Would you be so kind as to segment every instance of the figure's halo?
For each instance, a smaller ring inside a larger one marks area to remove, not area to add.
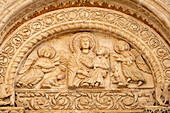
[[[44,46],[38,49],[37,53],[39,57],[44,57],[44,52],[47,51],[51,54],[50,55],[49,58],[53,58],[55,56],[56,52],[56,51],[53,47],[46,45],[44,45]]]
[[[73,35],[73,39],[70,44],[70,48],[73,53],[76,52],[80,52],[81,50],[80,51],[81,45],[80,47],[80,42],[82,38],[87,37],[90,41],[90,51],[94,51],[96,47],[98,44],[98,42],[93,34],[88,32],[82,32],[80,33],[75,33],[77,34]]]
[[[122,52],[119,47],[122,46],[123,46],[124,50],[128,50],[129,51],[130,50],[130,46],[127,42],[123,40],[119,40],[119,41],[115,43],[114,48],[115,52],[120,53]]]

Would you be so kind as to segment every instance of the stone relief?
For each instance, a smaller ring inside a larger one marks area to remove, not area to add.
[[[17,97],[16,102],[17,106],[32,110],[51,110],[49,109],[58,110],[79,110],[88,109],[86,110],[101,109],[99,110],[105,109],[112,110],[117,109],[119,110],[142,109],[146,106],[152,106],[155,102],[153,94],[154,83],[152,73],[150,68],[144,57],[138,52],[136,48],[125,40],[119,39],[115,37],[111,38],[108,34],[104,34],[95,32],[80,32],[78,33],[69,33],[63,36],[54,37],[51,39],[41,44],[37,47],[31,52],[23,63],[18,73],[18,77],[16,85],[17,87]],[[156,91],[162,94],[157,94],[158,102],[162,105],[167,105],[165,104],[168,100],[168,94],[167,90],[163,91]],[[99,89],[105,91],[96,93],[95,90]],[[54,89],[53,93],[47,89]],[[30,93],[29,89],[34,89]],[[57,90],[61,90],[63,92],[57,92]],[[90,91],[81,91],[81,89],[86,90]],[[158,88],[155,90],[159,90],[162,88]],[[160,100],[163,96],[164,100]],[[124,92],[125,88],[128,91]],[[162,95],[160,98],[158,96]],[[67,39],[67,43],[65,42]],[[24,92],[22,91],[24,88]]]
[[[105,110],[122,110],[139,109],[143,108],[145,105],[149,105],[153,104],[153,100],[149,92],[140,92],[136,91],[132,92],[105,92],[101,93],[97,92],[58,92],[50,92],[52,93],[46,92],[28,92],[19,91],[17,94],[19,100],[16,101],[16,102],[18,106],[23,106],[27,109],[34,110],[51,110],[49,109],[58,110],[75,110],[73,109],[80,110],[98,110],[96,109]],[[23,97],[24,95],[24,99]]]
[[[73,55],[69,63],[68,68],[68,82],[70,87],[104,87],[104,79],[107,75],[107,72],[109,68],[109,65],[107,60],[105,57],[106,53],[107,55],[107,51],[106,49],[101,47],[96,50],[96,52],[94,52],[96,47],[97,42],[94,37],[90,34],[86,34],[88,33],[84,34],[78,34],[78,36],[74,38],[71,48],[72,49],[74,49]]]
[[[2,65],[0,68],[1,69],[0,76],[0,80],[2,84],[6,81],[10,85],[14,84],[14,79],[17,71],[16,70],[19,66],[20,61],[24,58],[24,54],[26,54],[27,50],[32,49],[32,46],[36,45],[38,41],[40,41],[57,32],[58,33],[72,29],[82,29],[86,31],[87,28],[91,30],[93,29],[107,31],[107,32],[119,34],[123,39],[127,40],[141,49],[140,54],[138,58],[136,52],[134,53],[136,62],[133,62],[140,71],[141,75],[143,75],[145,81],[142,81],[142,84],[138,86],[139,82],[138,84],[136,80],[131,80],[127,84],[127,79],[123,73],[121,79],[116,78],[114,73],[114,69],[110,70],[112,63],[109,67],[109,74],[105,77],[99,78],[108,81],[107,78],[114,81],[109,83],[105,82],[106,89],[113,89],[120,88],[120,86],[124,88],[133,88],[137,87],[141,88],[143,87],[152,88],[150,82],[146,81],[152,79],[150,72],[145,70],[149,67],[143,65],[147,65],[145,61],[149,61],[151,69],[154,73],[156,84],[159,84],[160,82],[164,83],[164,75],[166,80],[169,80],[169,67],[167,62],[169,61],[168,54],[169,56],[168,49],[165,43],[163,43],[160,37],[153,31],[149,27],[144,25],[130,17],[121,14],[115,11],[110,11],[105,9],[95,8],[94,9],[90,8],[69,8],[66,10],[62,10],[54,11],[58,13],[51,12],[47,15],[43,15],[38,18],[34,19],[33,20],[17,30],[15,34],[11,35],[11,37],[3,47],[2,45],[2,51],[0,54],[0,62]],[[163,86],[156,85],[157,89],[162,93],[156,92],[157,100],[160,105],[163,100],[161,98],[163,95],[162,91],[167,89]],[[47,86],[42,86],[42,82],[47,78],[45,76],[39,83],[35,84],[35,88],[39,89],[41,87],[42,89],[52,87],[57,87],[52,85]],[[111,62],[111,53],[114,49],[113,45],[109,47],[99,44],[99,46],[103,46],[110,49],[109,58],[105,58]],[[122,73],[120,66],[117,66],[118,73]],[[5,71],[10,69],[8,77],[4,76],[7,72]],[[46,30],[49,26],[53,28],[41,33],[42,30]],[[123,65],[123,62],[119,61],[113,61],[118,63],[119,65]],[[66,76],[66,80],[62,78],[62,81],[67,82],[69,78]],[[63,25],[56,28],[53,26],[62,24]],[[134,48],[130,47],[130,51],[134,52]],[[88,20],[90,21],[84,24],[84,20]],[[66,66],[66,74],[67,75],[68,66]],[[47,75],[53,72],[45,73],[43,75]],[[24,74],[19,74],[20,77],[16,78],[18,79]],[[82,16],[83,13],[86,13],[86,16]],[[15,53],[18,53],[14,59],[13,56],[15,56]],[[71,18],[73,14],[76,18]],[[115,81],[114,79],[120,80],[119,82]],[[120,81],[124,81],[123,86]],[[70,56],[71,55],[72,57],[72,53],[68,52]],[[136,36],[132,36],[130,33],[134,34]],[[40,34],[36,34],[37,32],[41,32]],[[159,64],[159,60],[163,64]],[[31,36],[36,35],[36,38]],[[57,82],[61,81],[58,78]],[[91,89],[91,86],[86,87]],[[8,66],[9,63],[13,65]],[[47,18],[50,22],[46,21]],[[123,30],[127,31],[126,34]],[[93,53],[96,55],[95,50]],[[149,79],[145,76],[148,75]],[[23,88],[27,88],[26,86],[22,87]],[[90,22],[94,20],[96,22]],[[149,50],[147,47],[145,46],[149,46]],[[120,55],[119,53],[115,52],[115,53]],[[78,23],[74,22],[81,21]],[[71,24],[66,22],[71,22]],[[143,58],[145,58],[144,63]],[[89,70],[94,70],[93,68]],[[63,24],[63,23],[67,23],[68,24]],[[70,44],[66,44],[67,46]],[[68,48],[66,51],[70,49]],[[52,84],[52,82],[49,83]]]
[[[46,89],[56,87],[60,87],[61,84],[69,87],[67,88],[96,88],[115,89],[111,87],[117,85],[117,88],[139,88],[146,84],[146,77],[150,75],[150,83],[149,87],[153,87],[153,82],[151,72],[148,66],[140,54],[137,50],[131,48],[130,44],[125,41],[116,39],[112,40],[113,44],[109,47],[105,46],[99,44],[100,40],[96,38],[96,36],[91,33],[85,32],[81,32],[83,33],[78,33],[72,36],[72,40],[70,40],[69,44],[65,46],[70,50],[61,50],[65,48],[63,48],[56,50],[56,48],[48,45],[44,45],[38,48],[35,51],[33,55],[36,54],[38,58],[34,59],[28,57],[25,62],[23,66],[19,72],[20,77],[17,82],[17,88],[26,88],[33,89],[31,88],[40,89]],[[148,88],[148,84],[143,87]],[[54,45],[56,43],[51,43]]]
[[[0,54],[0,84],[6,84],[13,85],[14,79],[15,77],[16,87],[10,92],[15,92],[17,96],[16,100],[17,106],[24,107],[27,109],[79,109],[77,110],[89,109],[144,109],[145,105],[152,106],[157,101],[159,106],[160,105],[166,106],[168,100],[169,76],[169,52],[166,46],[156,34],[150,29],[135,21],[131,18],[129,18],[116,12],[112,13],[106,10],[99,10],[87,8],[80,8],[80,11],[73,7],[73,10],[67,9],[68,11],[63,10],[53,14],[46,15],[42,15],[43,18],[35,19],[19,29],[2,47],[2,51]],[[8,92],[1,98],[2,102],[2,106],[7,105],[12,102],[7,100],[15,93],[9,93],[9,91],[1,90],[4,92]],[[49,36],[66,31],[70,32],[70,33],[57,36],[43,43],[38,43],[47,38],[51,37]],[[71,33],[70,29],[80,29],[80,31],[91,31],[89,32],[78,32]],[[92,31],[98,29],[109,32],[109,34],[101,33]],[[120,37],[122,38],[111,35],[111,32],[122,36]],[[54,25],[64,24],[55,28]],[[84,20],[90,20],[89,23],[84,22]],[[163,83],[164,78],[165,76],[165,84]],[[110,92],[105,94],[101,92]],[[48,29],[49,25],[52,29]],[[28,52],[29,48],[32,52]],[[78,91],[80,94],[74,93]],[[63,91],[64,93],[59,92],[57,91]],[[149,53],[150,50],[154,52]],[[23,55],[28,54],[27,57]],[[34,93],[36,92],[43,92],[41,93]],[[123,30],[127,31],[126,34]],[[87,15],[83,15],[84,12]],[[81,21],[78,24],[77,21]],[[135,35],[134,37],[131,33]],[[6,77],[6,72],[8,76]]]
[[[66,75],[66,67],[67,59],[66,59],[64,51],[56,51],[53,47],[49,46],[44,46],[40,48],[37,51],[38,58],[33,60],[34,59],[27,59],[22,69],[20,70],[19,74],[23,76],[18,80],[17,85],[19,87],[36,88],[40,89],[41,88],[46,88],[57,87],[60,85],[58,84],[63,84],[62,78],[63,79],[65,79]]]
[[[119,41],[115,44],[114,51],[112,51],[110,55],[111,59],[111,63],[113,75],[114,76],[113,83],[118,83],[118,86],[122,87],[126,86],[130,83],[135,83],[139,86],[145,83],[146,81],[143,75],[143,74],[148,73],[150,74],[151,72],[149,68],[146,64],[146,63],[139,53],[134,49],[131,49],[129,44],[127,42],[123,41]],[[135,55],[136,53],[136,57]]]

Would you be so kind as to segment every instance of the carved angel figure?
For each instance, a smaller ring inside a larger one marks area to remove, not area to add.
[[[53,59],[56,53],[54,48],[49,46],[43,46],[42,48],[38,49],[37,53],[39,57],[38,59],[34,60],[28,59],[25,64],[24,66],[19,73],[20,74],[24,75],[18,80],[17,85],[19,87],[25,87],[32,88],[43,79],[44,75],[45,74],[50,72],[54,70],[55,66],[56,65],[58,65],[57,61],[56,63],[52,60],[52,57]]]
[[[60,51],[56,51],[56,55],[54,59],[55,63],[55,67],[54,71],[47,74],[45,75],[48,77],[44,77],[44,79],[41,84],[41,88],[47,88],[58,87],[65,84],[65,81],[64,80],[66,76],[67,64],[68,60],[68,56],[69,56],[65,51],[61,50]]]
[[[94,46],[95,48],[95,43],[94,38],[90,35],[92,34],[85,33],[81,33],[83,34],[77,34],[73,40],[71,44],[74,47],[71,47],[73,52],[74,52],[70,59],[70,62],[68,64],[68,86],[71,87],[80,87],[88,85],[89,84],[86,84],[85,80],[87,80],[87,79],[93,71],[93,60],[95,56],[95,54],[93,52]]]
[[[130,50],[130,46],[127,42],[123,41],[118,41],[115,45],[115,49],[114,47],[115,53],[110,55],[112,55],[113,59],[114,58],[116,62],[120,62],[121,64],[121,71],[123,72],[119,73],[120,75],[115,75],[116,76],[120,78],[119,80],[123,83],[125,84],[124,80],[126,80],[127,83],[137,83],[138,85],[139,86],[145,83],[145,78],[144,80],[143,72],[147,72],[150,73],[150,71],[148,67],[147,67],[145,63],[143,65],[144,60],[142,59],[141,55],[138,55],[138,53],[136,51],[132,50]],[[137,57],[132,53],[134,53],[138,56]],[[124,74],[123,75],[122,77],[122,75],[120,74]],[[125,77],[124,79],[123,76],[124,76]],[[119,67],[118,69],[120,69]],[[143,63],[140,63],[141,62]]]
[[[118,61],[114,58],[118,56],[116,52],[115,51],[111,51],[110,54],[111,69],[111,80],[113,84],[118,84],[118,87],[126,87],[127,83],[126,85],[126,80],[124,74],[123,76],[122,66],[121,62]]]
[[[96,56],[93,61],[93,65],[94,71],[89,79],[90,80],[85,81],[87,80],[84,81],[90,84],[91,86],[98,87],[105,87],[104,78],[106,78],[108,74],[109,67],[109,63],[107,57],[108,59],[108,49],[105,47],[101,47],[103,46],[99,47],[98,47],[95,52],[96,52]]]

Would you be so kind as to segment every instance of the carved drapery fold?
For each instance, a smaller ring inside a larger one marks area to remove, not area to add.
[[[128,110],[135,109],[144,109],[146,104],[151,105],[158,102],[160,105],[164,105],[168,100],[168,94],[167,90],[169,86],[169,49],[167,45],[154,30],[137,20],[129,16],[119,12],[107,9],[97,8],[78,7],[76,8],[71,8],[63,9],[47,13],[29,21],[18,28],[15,32],[11,34],[1,46],[2,50],[0,56],[1,71],[0,82],[13,88],[4,89],[4,97],[0,98],[2,102],[2,105],[13,105],[15,101],[18,106],[25,107],[25,109],[32,109],[36,110],[40,109],[73,110],[93,109],[106,110],[124,109]],[[34,93],[34,91],[44,91],[40,89],[54,89],[53,94],[50,90],[40,93]],[[102,90],[107,93],[97,92],[91,92],[92,88]],[[77,88],[84,89],[89,89],[86,91],[80,91],[77,93]],[[56,90],[69,90],[61,93]],[[14,92],[16,92],[17,97],[14,101]],[[96,47],[93,50],[94,42]],[[123,92],[124,87],[127,93]],[[78,38],[80,34],[80,39],[76,41]]]

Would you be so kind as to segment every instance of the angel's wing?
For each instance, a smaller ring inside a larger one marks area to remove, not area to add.
[[[70,57],[68,53],[62,50],[60,50],[56,52],[56,57],[55,55],[54,61],[59,61],[61,64],[66,65],[68,62],[69,57]]]
[[[137,66],[140,70],[145,72],[151,74],[151,71],[146,62],[142,56],[142,55],[138,53],[140,52],[138,52],[134,49],[131,50],[131,51],[135,57],[135,61]]]
[[[24,73],[29,69],[30,69],[34,61],[33,59],[27,59],[23,67],[19,72],[19,74],[23,74]]]

